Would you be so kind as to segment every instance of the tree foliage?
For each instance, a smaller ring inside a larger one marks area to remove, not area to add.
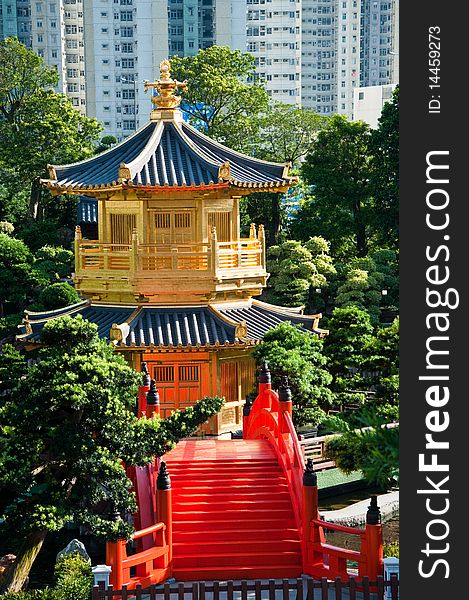
[[[329,335],[325,337],[324,348],[324,353],[327,358],[328,369],[333,378],[331,387],[338,405],[365,402],[364,384],[362,374],[365,357],[365,349],[371,342],[373,334],[373,327],[368,313],[353,306],[346,308],[336,308],[328,322]]]
[[[329,244],[324,238],[317,236],[303,244],[299,241],[289,240],[277,246],[273,246],[268,249],[267,269],[270,273],[269,285],[273,292],[274,302],[286,306],[296,306],[308,304],[311,288],[323,288],[327,286],[328,278],[336,272],[329,254]]]
[[[369,184],[370,158],[368,150],[370,132],[368,124],[360,121],[352,122],[342,115],[334,115],[318,134],[316,143],[306,158],[302,171],[306,182],[314,186],[310,202],[303,207],[300,216],[304,226],[306,219],[310,226],[309,235],[323,235],[331,241],[334,256],[365,256],[368,251],[370,233],[370,218],[369,214],[371,201]]]
[[[33,199],[31,213],[35,219],[38,207],[45,192],[39,189],[36,178],[46,175],[47,163],[67,163],[85,158],[93,154],[95,144],[102,127],[96,120],[82,115],[73,107],[69,99],[63,95],[55,93],[52,88],[58,81],[58,76],[54,69],[45,65],[44,61],[32,50],[27,48],[14,38],[7,38],[0,43],[0,113],[3,117],[0,121],[0,183],[6,185],[9,190],[9,202],[15,202],[16,195],[20,194],[34,182],[32,191]],[[4,212],[12,212],[7,205]]]
[[[3,361],[4,386],[6,393],[1,397],[0,420],[0,476],[2,533],[12,529],[24,535],[24,546],[19,552],[15,568],[5,585],[18,589],[25,577],[25,562],[40,547],[47,532],[60,529],[68,520],[83,525],[97,535],[108,539],[127,538],[133,530],[123,516],[136,510],[135,498],[122,463],[143,465],[172,448],[178,439],[191,433],[198,425],[220,409],[223,400],[201,401],[183,413],[176,411],[167,420],[136,418],[133,411],[140,376],[127,365],[122,357],[114,352],[112,346],[98,339],[97,326],[79,318],[62,317],[45,323],[41,337],[44,347],[39,353],[40,360],[28,370],[23,364],[22,376],[18,377],[19,358],[10,349],[8,359]],[[103,501],[111,504],[113,515],[100,513],[98,508]],[[9,362],[15,366],[14,378],[10,376],[5,366]]]
[[[373,198],[374,207],[372,218],[379,243],[385,247],[396,248],[398,244],[399,226],[399,85],[394,90],[392,100],[384,104],[379,122],[379,127],[371,132],[370,149],[371,157],[370,187]]]
[[[63,282],[57,282],[45,287],[41,292],[38,299],[41,309],[49,310],[53,310],[75,304],[81,300],[81,299],[76,290],[69,283]]]
[[[246,79],[254,75],[255,68],[253,55],[223,46],[212,46],[204,50],[200,50],[197,54],[183,57],[173,56],[171,60],[172,77],[180,80],[184,79],[189,82],[188,91],[183,94],[182,107],[189,117],[189,122],[209,136],[235,149],[242,149],[257,126],[252,117],[258,114],[267,104],[268,98],[264,86],[258,83],[246,83]]]
[[[322,352],[323,342],[316,336],[300,329],[289,322],[284,322],[266,333],[262,342],[255,348],[253,355],[258,364],[267,363],[272,375],[272,384],[274,389],[278,388],[282,376],[287,376],[292,391],[293,413],[294,422],[298,426],[309,424],[317,425],[325,416],[324,409],[328,408],[332,401],[332,395],[328,387],[332,379],[325,367],[327,361]]]
[[[11,237],[4,233],[0,233],[0,316],[3,316],[4,304],[8,302],[12,305],[14,310],[21,310],[34,297],[41,286],[47,284],[47,279],[45,275],[33,265],[33,258],[28,248],[22,241]]]
[[[384,420],[372,413],[372,412],[362,414],[361,430],[348,430],[343,435],[329,439],[326,445],[326,456],[335,461],[337,466],[346,473],[357,470],[361,470],[366,480],[371,484],[378,485],[384,489],[388,489],[398,484],[399,480],[399,428],[386,428]]]
[[[278,162],[291,163],[294,167],[312,149],[318,133],[327,122],[327,118],[308,108],[302,108],[295,105],[276,102],[271,102],[266,110],[258,116],[259,137],[251,142],[254,155],[266,160]]]

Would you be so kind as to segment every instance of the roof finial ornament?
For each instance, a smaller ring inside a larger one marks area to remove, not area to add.
[[[160,79],[153,83],[149,83],[147,79],[144,83],[144,91],[147,92],[149,88],[154,87],[159,93],[159,95],[153,95],[151,99],[155,110],[163,109],[170,110],[177,108],[181,101],[181,96],[175,96],[175,93],[178,87],[182,88],[182,92],[187,90],[187,81],[181,82],[172,79],[170,70],[171,68],[169,60],[165,59],[160,64]]]

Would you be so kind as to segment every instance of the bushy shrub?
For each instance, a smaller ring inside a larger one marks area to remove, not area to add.
[[[76,303],[80,301],[80,297],[74,288],[67,283],[55,283],[44,288],[41,292],[39,298],[39,302],[45,309],[52,310],[68,306]]]
[[[55,572],[56,584],[55,591],[57,600],[89,600],[93,582],[93,578],[90,564],[79,554],[75,553],[76,554],[66,555],[59,559],[55,567]]]
[[[52,281],[61,278],[70,277],[73,268],[74,258],[73,252],[60,246],[54,246],[46,245],[39,249],[35,254],[36,261],[35,263],[37,267],[44,271],[51,280]]]
[[[3,233],[11,236],[13,234],[14,230],[15,229],[13,224],[7,221],[0,221],[0,233]]]
[[[59,600],[59,597],[55,589],[50,588],[46,588],[44,589],[28,590],[16,592],[7,592],[1,596],[2,600]]]
[[[399,541],[394,541],[396,542],[391,542],[383,545],[383,557],[385,558],[390,557],[394,557],[399,558]]]

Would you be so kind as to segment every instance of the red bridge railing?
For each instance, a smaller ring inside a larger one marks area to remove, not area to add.
[[[303,572],[315,578],[325,577],[332,579],[339,577],[343,578],[353,574],[351,564],[358,566],[358,575],[375,581],[383,572],[382,539],[382,529],[380,514],[376,496],[372,496],[370,505],[368,509],[365,529],[358,529],[321,521],[318,509],[318,494],[317,479],[312,459],[305,460],[292,419],[292,400],[287,378],[283,378],[282,383],[277,392],[272,389],[270,372],[265,364],[259,372],[258,395],[252,405],[245,405],[243,416],[243,434],[245,439],[265,438],[269,441],[276,453],[288,482],[296,522],[301,536],[303,561]],[[355,551],[326,543],[325,530],[336,531],[360,537],[360,551]]]
[[[139,511],[134,517],[136,527],[140,528],[131,537],[137,552],[127,555],[127,540],[122,539],[106,543],[106,564],[112,567],[110,583],[116,590],[126,586],[129,591],[139,586],[144,587],[160,583],[172,576],[172,497],[171,484],[165,462],[158,459],[137,472],[136,467],[127,467],[127,473],[132,482],[137,496]],[[138,396],[137,415],[151,418],[160,412],[159,396],[153,379],[150,383],[150,378],[144,362],[143,364],[143,385],[139,386]]]

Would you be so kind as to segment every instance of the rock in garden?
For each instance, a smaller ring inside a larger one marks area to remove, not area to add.
[[[57,562],[64,556],[69,555],[78,554],[84,558],[91,565],[91,560],[87,552],[83,543],[76,539],[72,539],[69,543],[64,549],[59,552],[57,556],[56,561]]]

